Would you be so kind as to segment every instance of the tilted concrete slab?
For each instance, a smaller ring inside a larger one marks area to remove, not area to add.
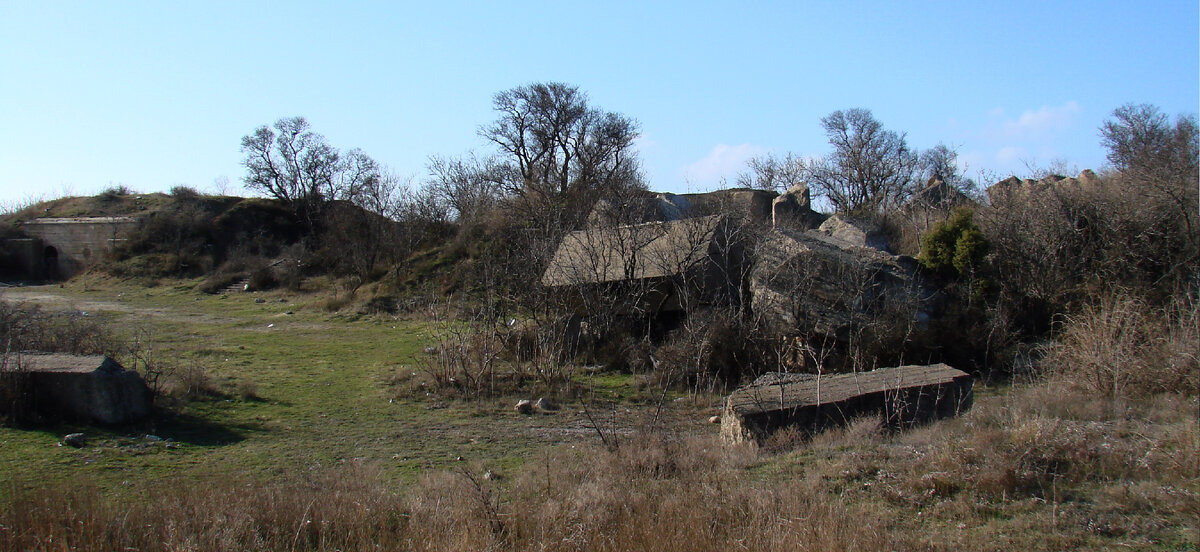
[[[903,366],[864,372],[785,380],[740,388],[727,398],[721,424],[721,436],[728,444],[750,441],[762,442],[777,430],[793,427],[809,435],[860,417],[878,415],[886,428],[898,428],[959,414],[971,405],[973,378],[968,374],[944,364],[920,366]]]

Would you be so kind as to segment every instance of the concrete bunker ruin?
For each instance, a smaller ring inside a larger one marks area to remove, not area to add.
[[[16,260],[17,272],[28,278],[38,280],[51,280],[68,279],[93,264],[101,261],[105,253],[126,239],[127,234],[137,225],[137,219],[130,217],[74,217],[70,218],[43,218],[31,220],[20,225],[21,232],[28,237],[5,240],[5,247]]]
[[[24,353],[11,355],[0,374],[6,381],[5,388],[16,395],[12,404],[29,411],[18,413],[23,415],[34,414],[43,418],[106,424],[120,424],[138,421],[151,412],[152,396],[150,389],[138,373],[124,368],[114,360],[104,355],[80,355],[56,353]],[[5,403],[4,408],[14,408]]]

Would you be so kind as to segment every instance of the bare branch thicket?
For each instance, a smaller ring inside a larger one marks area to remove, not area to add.
[[[769,153],[764,155],[756,156],[747,161],[747,169],[738,173],[735,179],[736,187],[782,192],[794,186],[804,182],[807,167],[804,159],[791,152],[786,152],[781,158]]]
[[[427,186],[435,197],[453,210],[453,215],[459,224],[471,224],[475,222],[500,199],[506,179],[504,169],[496,158],[479,159],[473,153],[457,158],[434,156],[430,158],[428,168],[430,180]]]
[[[440,389],[451,389],[470,397],[493,396],[497,388],[498,366],[504,346],[492,313],[485,308],[473,308],[454,317],[451,312],[451,301],[430,305],[430,319],[434,321],[432,336],[434,344],[417,362],[418,369],[429,377]]]

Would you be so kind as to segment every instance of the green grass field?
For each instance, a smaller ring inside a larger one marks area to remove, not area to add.
[[[155,356],[183,369],[199,367],[220,393],[179,404],[146,422],[127,427],[107,428],[69,424],[37,429],[0,428],[0,468],[15,481],[37,482],[87,476],[108,487],[133,478],[150,480],[234,473],[269,479],[358,461],[381,465],[385,476],[407,480],[422,470],[453,465],[461,458],[507,468],[520,464],[532,451],[559,443],[599,440],[581,412],[583,401],[569,402],[554,415],[521,416],[510,408],[518,397],[504,396],[470,401],[424,395],[412,382],[420,379],[416,359],[433,340],[429,322],[325,312],[318,297],[284,292],[208,295],[194,290],[194,281],[146,288],[116,280],[84,277],[63,286],[9,289],[2,297],[10,301],[36,301],[49,311],[85,311],[128,340],[138,336],[151,344]],[[596,414],[602,421],[628,425],[645,408],[628,375],[609,374],[592,378],[592,396],[620,403]],[[78,449],[57,445],[64,434],[81,430],[92,438],[88,446]],[[676,410],[694,418],[693,429],[706,429],[694,401],[673,401]],[[146,433],[172,441],[146,441]]]

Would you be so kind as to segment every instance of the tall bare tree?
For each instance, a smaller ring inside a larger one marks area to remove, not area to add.
[[[430,178],[428,188],[434,196],[452,209],[459,223],[470,223],[477,219],[488,206],[498,199],[504,179],[504,170],[494,158],[480,159],[473,154],[457,158],[435,156],[431,157],[428,167]]]
[[[569,227],[577,223],[595,199],[609,190],[642,185],[633,143],[638,134],[638,124],[632,118],[588,106],[587,95],[574,86],[556,82],[525,85],[498,93],[494,98],[494,107],[499,115],[496,121],[480,129],[480,135],[497,146],[507,170],[502,172],[505,191],[526,201],[531,215],[543,223],[565,218]]]
[[[886,211],[898,205],[913,192],[918,165],[918,154],[907,146],[904,134],[884,129],[881,123],[866,109],[857,108],[844,111],[835,111],[821,120],[833,152],[828,156],[809,163],[806,173],[809,185],[819,194],[827,198],[839,212],[877,212]]]
[[[380,170],[376,162],[360,150],[354,149],[343,154],[327,143],[323,136],[310,130],[309,123],[302,117],[278,119],[272,127],[262,125],[241,139],[241,149],[245,156],[243,163],[247,171],[243,181],[249,189],[262,192],[287,204],[312,231],[321,211],[328,202],[338,199],[349,199],[371,180],[380,178]]]

